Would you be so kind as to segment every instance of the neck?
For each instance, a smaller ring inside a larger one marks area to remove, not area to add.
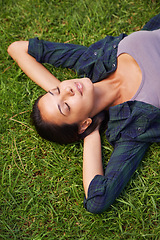
[[[95,99],[94,108],[92,113],[92,117],[94,116],[103,110],[108,110],[109,108],[109,107],[117,105],[121,96],[120,93],[120,87],[121,83],[120,80],[116,74],[117,73],[114,73],[106,79],[103,80],[94,84],[94,91]]]
[[[127,54],[122,54],[118,57],[117,62],[117,68],[115,72],[111,74],[108,78],[94,84],[95,96],[95,101],[94,108],[92,113],[92,117],[103,110],[108,110],[110,106],[114,106],[129,100],[134,96],[138,89],[142,80],[142,73],[140,68],[138,64],[134,59],[133,57]]]

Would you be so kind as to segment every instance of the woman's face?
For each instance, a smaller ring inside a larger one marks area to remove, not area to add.
[[[67,80],[59,83],[59,84],[56,88],[52,89],[42,97],[39,101],[38,106],[41,113],[42,117],[45,121],[51,122],[60,126],[61,125],[65,123],[68,124],[79,123],[85,120],[86,118],[91,117],[93,108],[94,106],[94,87],[90,79],[86,78],[81,78],[83,79],[77,79]]]

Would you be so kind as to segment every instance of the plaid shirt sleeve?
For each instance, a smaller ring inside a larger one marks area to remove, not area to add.
[[[92,82],[96,82],[101,80],[105,78],[112,72],[116,70],[117,64],[117,51],[118,43],[127,35],[121,34],[117,37],[107,36],[104,38],[88,47],[74,44],[51,42],[43,40],[39,40],[38,38],[30,39],[29,42],[28,53],[35,58],[38,62],[43,63],[47,63],[51,64],[56,67],[60,67],[73,69],[80,77],[86,77],[90,78]]]
[[[71,68],[76,69],[76,66],[79,59],[87,49],[87,47],[79,45],[73,44],[62,43],[46,41],[44,40],[40,40],[36,37],[37,38],[30,39],[29,42],[28,53],[35,58],[38,62],[43,63],[48,63],[57,67]]]
[[[151,20],[147,22],[142,29],[143,30],[152,31],[160,28],[160,14],[157,15],[150,19]]]
[[[94,213],[101,213],[107,209],[114,201],[119,195],[130,179],[144,155],[146,151],[149,146],[149,143],[133,142],[122,142],[116,145],[112,155],[107,165],[105,172],[105,176],[96,175],[90,184],[88,191],[88,198],[84,200],[84,206],[89,212]]]

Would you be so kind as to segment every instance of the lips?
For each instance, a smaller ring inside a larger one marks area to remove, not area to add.
[[[75,84],[77,88],[77,90],[81,93],[79,94],[83,95],[83,86],[80,82],[76,82]]]

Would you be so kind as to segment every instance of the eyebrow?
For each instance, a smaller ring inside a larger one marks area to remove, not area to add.
[[[67,116],[62,112],[60,105],[58,103],[58,108],[60,112],[63,116]],[[48,93],[49,93],[53,96],[54,96],[53,91],[52,93],[49,89]]]

